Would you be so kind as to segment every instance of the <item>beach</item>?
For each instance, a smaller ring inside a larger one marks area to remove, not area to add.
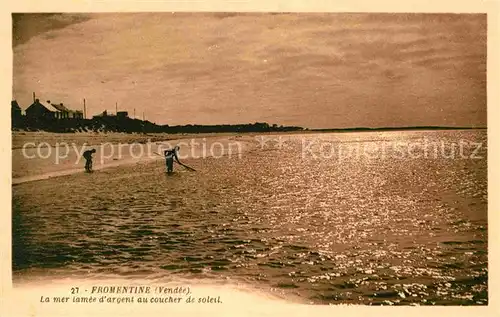
[[[200,280],[246,286],[280,300],[308,304],[427,305],[488,305],[487,174],[486,130],[453,131],[422,131],[271,135],[229,135],[197,138],[198,146],[190,147],[190,138],[170,140],[135,140],[142,146],[170,146],[181,142],[182,161],[198,171],[192,172],[177,165],[174,174],[167,176],[162,156],[133,158],[112,156],[98,163],[94,174],[83,173],[83,166],[70,163],[54,166],[53,159],[24,159],[20,149],[13,149],[13,279],[15,286],[50,279],[71,279],[88,282],[111,279],[146,280],[155,283],[180,279],[196,284]]]
[[[13,184],[17,184],[37,180],[74,174],[82,171],[86,160],[81,156],[86,149],[97,149],[93,161],[93,170],[132,164],[148,162],[162,159],[163,150],[171,149],[176,145],[181,145],[184,158],[203,157],[202,150],[209,149],[211,155],[234,155],[247,149],[250,143],[255,142],[251,134],[243,138],[236,134],[198,134],[194,135],[180,134],[138,134],[116,133],[70,133],[26,132],[13,132],[12,153],[13,163],[12,170]]]

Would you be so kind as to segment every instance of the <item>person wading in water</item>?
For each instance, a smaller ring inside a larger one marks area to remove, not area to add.
[[[96,152],[95,148],[90,150],[88,150],[83,153],[83,157],[86,159],[85,170],[87,172],[92,172],[92,154]]]
[[[179,160],[178,156],[178,152],[180,148],[179,146],[175,146],[173,149],[164,151],[164,155],[166,160],[167,173],[172,173],[173,171],[173,167],[174,159],[181,165],[183,165]]]

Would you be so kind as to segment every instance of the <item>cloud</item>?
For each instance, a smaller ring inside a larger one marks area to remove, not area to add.
[[[173,124],[195,123],[206,124],[255,122],[275,118],[272,123],[320,127],[429,125],[486,125],[486,20],[484,15],[376,14],[262,14],[142,13],[138,14],[93,14],[89,16],[62,16],[64,27],[47,27],[45,33],[28,33],[22,45],[14,46],[14,96],[25,109],[31,101],[31,92],[35,91],[44,98],[61,101],[78,110],[84,98],[88,99],[88,113],[97,113],[118,103],[126,110],[158,114],[155,122]],[[33,27],[30,21],[23,28]]]

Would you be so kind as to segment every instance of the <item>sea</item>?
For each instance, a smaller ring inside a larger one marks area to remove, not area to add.
[[[79,279],[140,278],[155,281],[180,279],[189,280],[233,281],[294,301],[310,304],[409,305],[488,305],[487,130],[430,130],[426,131],[405,131],[260,135],[250,138],[251,145],[243,152],[219,155],[208,152],[198,158],[180,159],[197,171],[191,171],[176,164],[174,174],[165,174],[165,164],[160,160],[150,161],[12,185],[12,263],[14,284],[39,277],[53,279],[74,277]]]

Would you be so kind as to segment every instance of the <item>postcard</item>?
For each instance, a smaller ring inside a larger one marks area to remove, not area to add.
[[[400,3],[326,5],[322,2],[287,3],[213,2],[75,2],[71,4],[13,6],[9,14],[6,63],[12,71],[4,85],[10,99],[11,114],[5,114],[7,169],[5,241],[2,305],[6,316],[268,316],[387,314],[449,312],[494,315],[493,281],[495,256],[494,195],[491,191],[494,147],[490,133],[495,112],[491,99],[499,96],[494,87],[496,60],[491,57],[499,19],[491,2],[460,5],[441,1],[430,7]]]

